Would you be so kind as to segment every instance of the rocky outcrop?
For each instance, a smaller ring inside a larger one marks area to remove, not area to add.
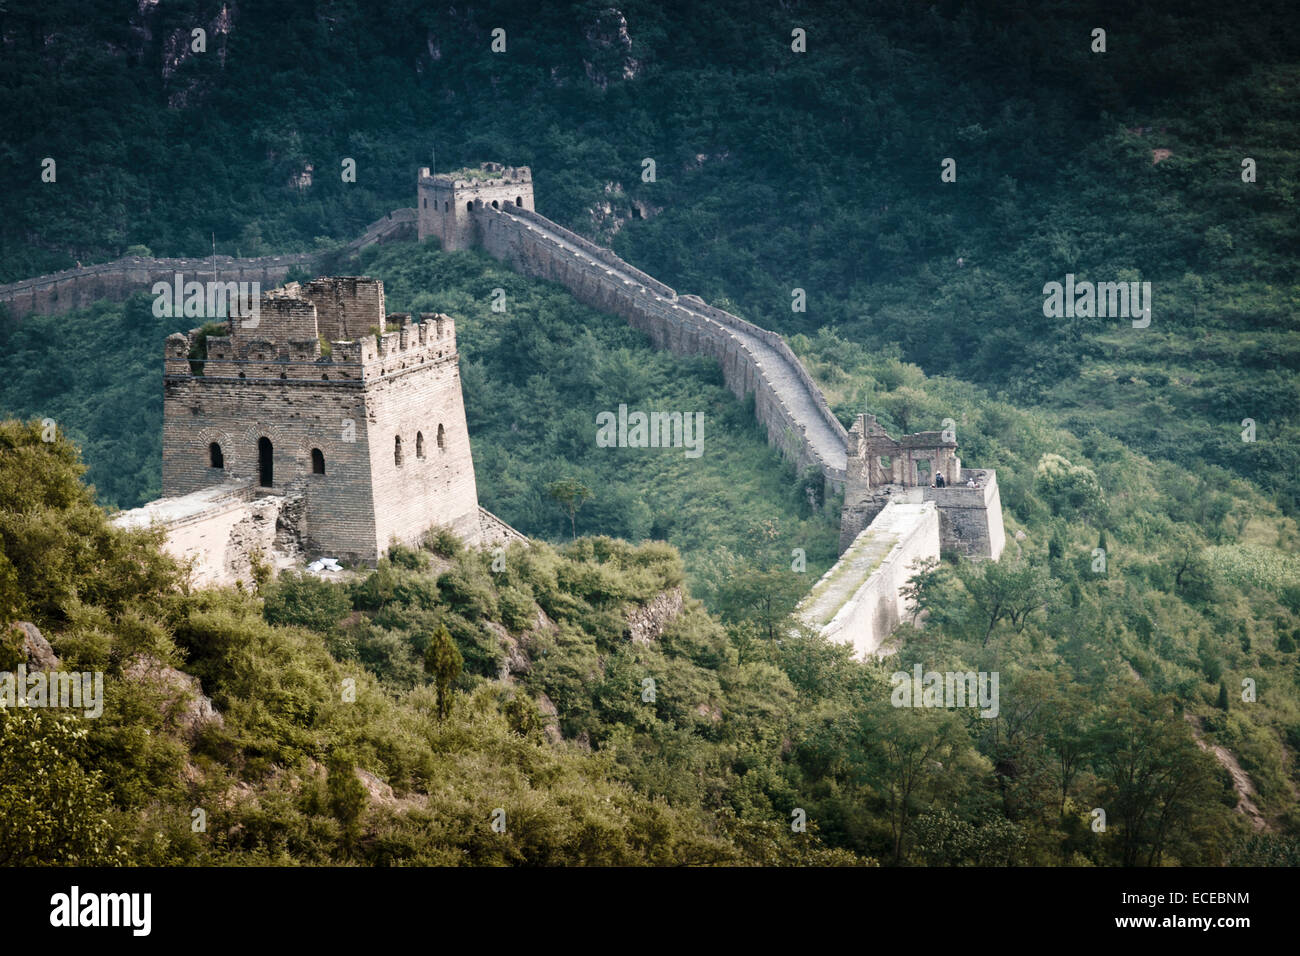
[[[205,727],[210,725],[223,726],[223,719],[210,698],[204,695],[198,678],[171,667],[152,655],[138,655],[128,660],[121,675],[126,679],[153,689],[158,693],[161,710],[166,724],[186,739],[192,739]]]
[[[59,661],[51,646],[35,625],[29,622],[15,622],[9,626],[11,631],[20,634],[21,645],[20,652],[25,655],[25,664],[28,671],[45,671],[58,669]]]
[[[681,587],[659,593],[648,603],[634,608],[629,614],[626,635],[633,642],[648,644],[658,639],[670,624],[681,614],[684,604]]]

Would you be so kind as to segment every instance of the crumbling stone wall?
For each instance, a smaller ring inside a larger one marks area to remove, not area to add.
[[[849,434],[844,504],[841,516],[840,548],[843,552],[890,502],[933,501],[939,509],[942,546],[945,553],[997,560],[1005,546],[999,493],[994,470],[962,468],[954,433],[931,431],[905,435],[897,440],[890,437],[871,414],[859,414]],[[933,475],[944,475],[945,488],[929,486]],[[917,468],[920,461],[928,462],[929,469]]]
[[[182,496],[160,499],[139,508],[117,514],[111,520],[120,527],[137,528],[161,525],[167,530],[163,548],[177,560],[191,564],[191,581],[198,586],[230,586],[240,582],[249,587],[253,580],[253,561],[265,562],[274,570],[290,565],[297,553],[297,528],[292,526],[292,497],[259,495],[251,481],[229,481]]]

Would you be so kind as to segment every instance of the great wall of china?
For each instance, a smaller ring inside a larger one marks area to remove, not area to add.
[[[485,164],[481,169],[447,176],[420,170],[416,208],[400,209],[377,221],[341,251],[345,256],[373,243],[412,236],[437,238],[446,250],[479,247],[520,273],[560,283],[585,304],[622,317],[659,346],[679,355],[707,355],[719,362],[728,388],[741,400],[753,395],[757,420],[766,427],[769,442],[800,470],[816,468],[823,477],[826,494],[845,493],[841,559],[812,589],[796,612],[801,620],[833,640],[852,644],[859,657],[876,653],[907,611],[900,592],[916,561],[939,557],[941,552],[997,559],[1004,546],[1000,499],[994,471],[962,468],[951,433],[921,433],[893,441],[867,416],[860,416],[851,434],[835,417],[814,381],[781,336],[670,288],[597,245],[533,211],[531,171]],[[52,314],[86,306],[98,298],[120,300],[178,272],[212,276],[213,259],[126,259],[0,286],[0,299],[16,320],[29,313]],[[268,288],[282,281],[292,268],[312,269],[329,253],[303,253],[289,256],[215,260],[216,281],[258,281]],[[934,474],[942,475],[940,487],[926,487]]]
[[[170,281],[177,272],[192,278],[222,282],[258,282],[264,290],[280,284],[293,269],[312,269],[331,255],[350,255],[371,244],[415,235],[415,209],[404,207],[370,224],[362,234],[339,250],[247,258],[223,256],[196,258],[126,257],[109,262],[71,269],[0,285],[0,303],[7,308],[11,320],[19,320],[28,314],[51,315],[88,307],[98,300],[121,301],[138,292],[147,292],[156,281]]]

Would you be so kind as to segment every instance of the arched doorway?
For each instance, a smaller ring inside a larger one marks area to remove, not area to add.
[[[216,469],[220,469],[224,467],[224,460],[222,451],[218,442],[212,442],[209,446],[209,451],[210,467]]]
[[[263,437],[258,440],[259,470],[259,486],[268,488],[273,486],[273,447],[269,438]]]

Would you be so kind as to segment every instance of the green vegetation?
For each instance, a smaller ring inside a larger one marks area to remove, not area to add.
[[[447,312],[456,317],[463,387],[481,503],[524,533],[557,541],[593,531],[633,540],[664,539],[681,549],[700,595],[714,601],[704,577],[721,563],[739,560],[747,569],[789,568],[792,548],[805,548],[811,581],[834,562],[838,529],[833,514],[813,512],[796,474],[768,445],[750,410],[726,389],[716,364],[704,359],[684,361],[657,349],[619,318],[592,311],[554,285],[520,277],[482,255],[444,254],[434,248],[398,243],[369,249],[357,267],[383,279],[390,310]],[[132,508],[161,494],[161,346],[168,333],[188,326],[186,320],[155,319],[146,296],[119,305],[101,304],[73,315],[28,318],[0,342],[0,411],[21,416],[51,418],[81,443],[100,503]],[[596,411],[635,408],[704,413],[703,456],[688,459],[682,449],[597,448],[594,442]],[[547,491],[566,482],[588,490],[588,500],[572,499],[574,510]],[[88,324],[102,331],[99,336],[68,336],[60,331]],[[491,291],[506,289],[508,310],[493,313]],[[50,342],[62,341],[53,370]]]
[[[891,707],[887,663],[855,664],[845,649],[771,625],[762,603],[728,603],[725,624],[692,599],[648,644],[627,639],[628,613],[684,583],[684,568],[671,545],[583,537],[558,550],[541,543],[511,546],[502,570],[435,529],[426,550],[395,549],[376,570],[336,584],[289,572],[258,590],[185,593],[151,535],[110,530],[77,478],[80,468],[66,439],[42,443],[39,424],[0,426],[0,543],[12,612],[40,624],[67,668],[106,672],[106,713],[70,738],[47,717],[1,716],[7,734],[58,747],[67,790],[91,801],[97,774],[108,800],[96,825],[65,833],[43,818],[29,791],[1,792],[3,818],[29,822],[41,836],[31,854],[83,862],[109,858],[142,863],[827,863],[831,862],[1120,864],[1253,862],[1285,854],[1296,819],[1285,748],[1297,733],[1293,662],[1271,651],[1296,630],[1297,616],[1265,589],[1235,599],[1204,567],[1176,569],[1184,528],[1129,519],[1149,512],[1109,484],[1119,474],[1131,487],[1158,479],[1159,469],[1114,446],[1115,462],[1088,459],[1069,438],[989,402],[990,416],[966,428],[985,442],[995,421],[1023,437],[1005,457],[1010,484],[1027,483],[1042,440],[1072,462],[1090,461],[1109,496],[1110,575],[1087,572],[1094,527],[1058,517],[1029,490],[1023,500],[1030,535],[997,564],[930,566],[914,582],[927,625],[904,631],[899,663],[1002,673],[999,716]],[[1189,716],[1233,750],[1253,778],[1272,831],[1249,840],[1225,771],[1196,745]],[[141,660],[151,669],[176,665],[201,680],[223,720],[186,726],[139,675]],[[1257,679],[1260,703],[1223,704],[1239,674]],[[1092,807],[1107,807],[1111,824],[1101,839],[1088,826]],[[189,830],[192,807],[209,808],[206,834]],[[946,394],[949,383],[919,380],[914,395]],[[1040,528],[1066,540],[1054,562]],[[788,826],[795,809],[807,811],[807,834]],[[495,810],[505,810],[505,834],[490,827]],[[1147,500],[1168,504],[1153,485]]]
[[[355,267],[385,279],[391,308],[454,315],[482,503],[541,542],[514,552],[502,575],[443,534],[344,587],[287,575],[252,594],[183,594],[150,539],[110,531],[77,478],[72,448],[14,424],[0,432],[0,619],[35,619],[66,661],[110,674],[106,717],[80,728],[25,714],[0,716],[6,753],[28,741],[67,771],[53,786],[83,809],[84,827],[59,830],[40,791],[0,787],[0,822],[30,820],[40,842],[15,845],[14,862],[817,862],[1146,864],[1296,863],[1299,726],[1300,460],[1295,108],[1300,42],[1290,4],[1269,0],[1234,18],[1205,0],[1160,13],[1035,0],[1006,11],[892,0],[797,8],[740,0],[683,8],[624,4],[632,49],[606,40],[605,4],[493,2],[472,12],[340,0],[324,21],[240,5],[223,52],[162,67],[162,38],[183,14],[152,6],[132,16],[58,0],[0,12],[2,151],[16,165],[0,204],[0,280],[152,249],[158,255],[239,254],[326,248],[413,197],[414,172],[496,161],[534,167],[539,210],[673,286],[788,335],[845,423],[865,407],[896,435],[955,419],[964,461],[997,470],[1010,538],[1003,563],[922,568],[913,584],[925,625],[902,630],[899,666],[1000,671],[1003,709],[996,719],[889,707],[888,670],[787,631],[786,613],[834,557],[836,530],[777,459],[710,363],[655,353],[635,331],[481,257],[396,245],[366,251]],[[0,412],[55,421],[80,442],[99,503],[131,507],[159,494],[161,341],[180,324],[156,319],[145,296],[0,331]],[[706,455],[594,448],[594,412],[622,404],[705,412]],[[1042,286],[1069,273],[1082,280],[1151,281],[1153,323],[1044,317]],[[142,653],[201,677],[225,721],[187,739],[122,667]],[[695,602],[649,646],[623,639],[625,612],[682,583]],[[1252,834],[1225,773],[1193,736],[1228,747],[1251,777],[1268,830]],[[509,54],[490,54],[486,22],[509,25]],[[792,15],[809,33],[806,55],[788,49]],[[191,807],[210,807],[208,836],[190,832]],[[1111,51],[1090,54],[1088,35],[1105,21]],[[805,809],[816,832],[791,834],[792,809]],[[58,183],[39,181],[42,156],[58,158]],[[340,182],[340,158],[357,159],[358,182]],[[957,183],[938,181],[943,157],[957,159]],[[486,827],[495,808],[507,808],[507,835]],[[792,549],[807,549],[807,574],[790,573]],[[1107,809],[1107,832],[1090,829],[1092,808]],[[506,290],[507,312],[490,311],[491,289]],[[806,290],[808,311],[791,312],[791,289]],[[1257,160],[1258,182],[1241,181],[1243,158]],[[656,158],[657,180],[641,181],[642,158]],[[292,185],[309,162],[314,184]]]

